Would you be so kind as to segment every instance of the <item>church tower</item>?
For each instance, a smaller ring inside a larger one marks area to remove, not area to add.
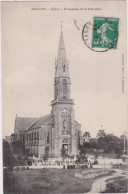
[[[57,157],[60,156],[61,151],[62,147],[64,150],[65,148],[69,155],[70,154],[76,155],[78,152],[79,136],[81,129],[81,125],[79,124],[75,121],[74,108],[74,103],[73,99],[70,98],[70,91],[71,83],[69,73],[69,63],[66,57],[66,53],[65,48],[63,35],[62,28],[62,24],[61,26],[61,31],[57,58],[55,61],[55,68],[54,89],[54,99],[51,103],[52,108],[52,112],[54,116],[54,128],[52,128],[52,154]]]

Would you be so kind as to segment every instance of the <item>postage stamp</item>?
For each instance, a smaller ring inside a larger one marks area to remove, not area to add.
[[[101,17],[94,17],[94,18],[85,23],[82,30],[82,38],[84,42],[84,43],[87,47],[93,51],[98,52],[104,52],[108,51],[112,49],[116,49],[117,47],[119,32],[119,18]]]
[[[115,49],[117,48],[118,32],[119,18],[115,18],[101,17],[94,17],[93,23],[93,27],[92,44],[93,49],[94,47],[103,48],[111,48]]]

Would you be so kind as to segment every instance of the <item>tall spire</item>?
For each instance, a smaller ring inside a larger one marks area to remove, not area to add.
[[[70,87],[71,83],[69,73],[69,62],[66,57],[66,54],[64,42],[62,26],[62,20],[60,28],[61,26],[60,38],[58,52],[57,58],[55,60],[55,71],[54,88],[54,100],[52,101],[52,105],[54,105],[59,102],[64,103],[70,103],[74,104],[73,100],[70,99]]]
[[[69,77],[68,65],[68,61],[67,61],[65,48],[63,35],[62,26],[63,28],[62,24],[62,20],[61,23],[61,31],[59,45],[58,54],[57,59],[55,64],[56,68],[55,77],[61,77],[61,76],[65,77]]]

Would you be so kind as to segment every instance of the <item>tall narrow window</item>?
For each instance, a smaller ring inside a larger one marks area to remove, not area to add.
[[[39,140],[39,131],[37,131],[37,140]]]
[[[63,82],[63,94],[64,100],[67,96],[67,86],[66,79],[64,79]]]
[[[47,134],[47,144],[49,144],[50,140],[49,131]]]

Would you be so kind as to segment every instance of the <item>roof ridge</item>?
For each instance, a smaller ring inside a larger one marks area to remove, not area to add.
[[[43,117],[45,117],[49,115],[50,116],[52,114],[48,114],[48,115],[43,116],[39,118],[35,121],[26,129],[24,130],[27,130],[32,127],[35,123]],[[49,119],[49,118],[48,117],[48,119]],[[46,121],[47,121],[47,120],[46,119]]]
[[[29,127],[24,130],[27,130],[39,120],[41,118],[39,118],[31,124],[30,125]]]
[[[78,125],[82,125],[80,124],[79,124],[75,119],[75,121]]]
[[[50,118],[49,117],[52,116],[53,118],[53,114],[49,114],[49,116],[46,121],[45,120],[44,125]]]
[[[14,132],[16,130],[20,131],[25,130],[32,124],[34,123],[32,122],[34,122],[39,118],[35,117],[37,118],[33,117],[16,117],[15,119]]]
[[[30,119],[34,119],[38,117],[16,117],[16,119],[19,118]]]

